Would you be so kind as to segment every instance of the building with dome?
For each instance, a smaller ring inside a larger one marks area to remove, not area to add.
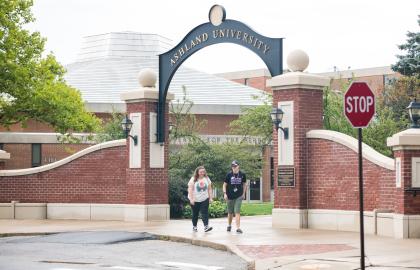
[[[147,67],[158,73],[158,55],[168,50],[172,47],[169,39],[156,34],[150,34],[131,32],[113,32],[85,37],[76,61],[65,66],[67,70],[65,77],[67,83],[80,91],[87,109],[103,119],[109,118],[112,112],[126,112],[125,103],[120,99],[120,94],[139,88],[138,77],[139,71]],[[206,124],[200,131],[200,136],[211,143],[221,143],[227,141],[239,141],[241,136],[228,135],[230,121],[238,118],[243,108],[257,106],[263,104],[262,100],[254,98],[265,95],[263,91],[214,75],[181,66],[173,77],[169,90],[175,97],[172,103],[176,108],[177,103],[184,98],[184,88],[187,98],[194,103],[191,111],[199,121],[205,120]],[[10,131],[0,130],[0,148],[11,154],[9,159],[3,160],[3,169],[19,169],[40,166],[57,161],[89,146],[93,143],[87,139],[89,134],[75,134],[83,140],[80,144],[61,144],[58,140],[58,135],[52,128],[45,124],[29,120],[28,127],[13,126]],[[269,172],[263,177],[267,187],[264,195],[260,188],[262,178],[253,183],[258,189],[252,199],[266,201],[271,199]]]

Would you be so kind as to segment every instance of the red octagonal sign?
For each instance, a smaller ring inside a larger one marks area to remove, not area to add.
[[[353,82],[345,94],[344,99],[344,111],[347,118],[354,128],[358,128],[367,127],[375,113],[375,98],[374,94],[369,87],[366,82]]]

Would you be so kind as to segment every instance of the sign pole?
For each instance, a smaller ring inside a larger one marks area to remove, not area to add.
[[[362,128],[368,126],[375,113],[375,95],[369,87],[366,82],[352,82],[344,96],[344,113],[347,118],[354,128],[358,128],[358,144],[359,178],[359,210],[360,214],[359,218],[360,228],[360,241],[361,255],[360,260],[361,270],[365,270],[365,257],[364,234],[364,207],[363,184],[363,166],[362,143],[363,140],[362,135]]]
[[[359,196],[360,218],[360,235],[361,257],[361,270],[365,270],[365,262],[364,241],[364,216],[363,189],[363,170],[362,149],[362,128],[358,128],[358,141],[359,163]]]

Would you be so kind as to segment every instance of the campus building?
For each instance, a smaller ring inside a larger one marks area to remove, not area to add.
[[[375,94],[376,95],[380,95],[385,88],[394,80],[401,76],[401,75],[395,72],[388,65],[383,67],[376,67],[360,69],[336,70],[333,72],[315,73],[318,75],[327,77],[331,79],[331,88],[334,90],[340,90],[343,84],[353,79],[362,82],[366,82]],[[222,73],[216,74],[216,75],[229,80],[272,93],[271,87],[267,86],[267,80],[271,79],[271,75],[267,69],[256,69],[254,70],[250,70]]]

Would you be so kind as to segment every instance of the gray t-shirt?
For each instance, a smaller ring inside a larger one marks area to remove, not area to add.
[[[211,180],[207,177],[205,177],[201,179],[197,179],[197,180],[198,181],[194,182],[194,178],[192,177],[187,185],[191,188],[192,185],[193,194],[193,198],[195,202],[200,202],[204,201],[209,198],[209,195],[208,190],[211,183]]]

